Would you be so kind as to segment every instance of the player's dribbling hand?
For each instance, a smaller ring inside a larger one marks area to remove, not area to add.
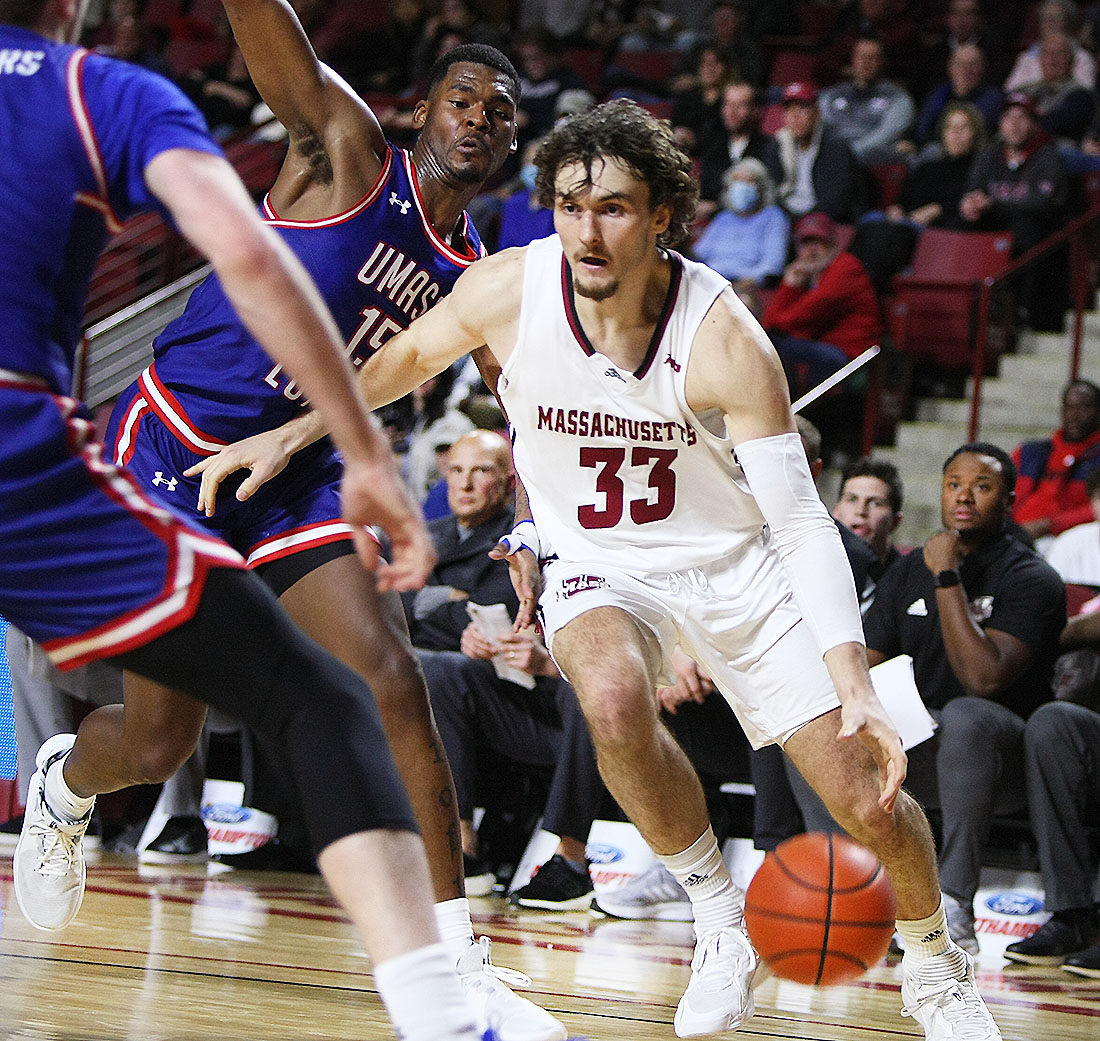
[[[380,463],[356,463],[346,459],[341,491],[343,514],[346,521],[357,528],[380,527],[389,538],[391,553],[390,563],[382,562],[377,544],[364,529],[355,533],[355,546],[365,567],[375,573],[379,591],[407,591],[422,587],[436,562],[436,554],[420,510],[414,503],[390,459]]]
[[[256,492],[260,486],[274,477],[286,467],[292,453],[285,448],[279,429],[275,429],[254,435],[229,445],[186,470],[184,476],[202,475],[197,508],[210,518],[214,514],[218,489],[223,481],[238,470],[247,469],[251,472],[241,483],[236,492],[236,498],[243,502]]]
[[[542,585],[541,574],[538,561],[533,553],[525,548],[520,548],[513,552],[507,543],[502,540],[488,553],[492,559],[508,561],[511,580],[519,601],[519,606],[512,630],[517,633],[535,624],[535,613]]]

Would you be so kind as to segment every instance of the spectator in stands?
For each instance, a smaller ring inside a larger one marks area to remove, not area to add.
[[[1100,466],[1089,471],[1084,480],[1084,488],[1088,497],[1093,520],[1074,525],[1055,537],[1046,550],[1045,558],[1059,573],[1065,582],[1100,588]]]
[[[823,124],[818,106],[818,91],[812,84],[797,82],[786,85],[782,94],[785,121],[776,136],[783,171],[779,183],[779,202],[793,218],[817,210],[837,221],[852,222],[864,212],[866,190],[864,174],[851,147]]]
[[[1065,35],[1071,40],[1072,58],[1071,62],[1072,78],[1082,87],[1092,91],[1096,84],[1096,63],[1094,58],[1076,39],[1078,14],[1076,5],[1070,0],[1046,0],[1039,8],[1039,39],[1019,55],[1004,84],[1004,89],[1008,92],[1017,91],[1025,85],[1040,80],[1042,75],[1040,59],[1041,47],[1044,40],[1053,35]]]
[[[731,168],[723,198],[723,207],[705,227],[693,248],[694,256],[730,280],[740,295],[749,303],[756,290],[775,282],[782,273],[787,256],[789,237],[789,218],[775,202],[775,186],[763,163],[750,157],[742,159]]]
[[[551,768],[560,756],[565,704],[576,697],[561,678],[539,637],[534,632],[504,633],[488,630],[469,617],[467,604],[504,605],[509,625],[519,607],[505,561],[490,559],[489,552],[512,527],[514,479],[508,440],[495,432],[477,430],[457,440],[450,449],[446,477],[451,514],[430,523],[430,530],[439,560],[424,589],[405,597],[412,639],[425,674],[434,712],[455,780],[464,853],[467,857],[467,892],[485,896],[496,879],[478,859],[477,835],[472,822],[478,779],[478,757],[488,749],[529,766]],[[514,671],[505,678],[499,676],[495,665]]]
[[[1018,90],[1035,101],[1040,126],[1046,133],[1071,145],[1078,145],[1091,125],[1095,114],[1094,92],[1081,86],[1072,76],[1073,42],[1065,33],[1051,33],[1043,38],[1039,45],[1039,62],[1040,76],[1034,81],[1021,84]]]
[[[945,19],[946,32],[933,38],[922,50],[917,61],[915,86],[923,93],[949,74],[950,58],[963,46],[976,46],[985,57],[990,79],[996,83],[1002,82],[1007,74],[1010,60],[1001,28],[989,22],[984,16],[980,0],[950,0]]]
[[[732,76],[761,88],[765,79],[766,66],[759,42],[761,37],[754,35],[753,27],[746,24],[746,3],[741,0],[715,0],[710,9],[709,20],[709,45],[715,45],[723,51]],[[687,53],[683,68],[689,70],[697,67],[697,47]]]
[[[309,39],[314,50],[321,59],[343,77],[357,91],[366,89],[365,76],[372,65],[374,55],[370,50],[370,35],[365,22],[369,14],[365,9],[368,5],[336,3],[331,0],[289,0]]]
[[[986,135],[984,119],[978,109],[968,102],[952,101],[944,109],[939,127],[938,149],[930,150],[907,170],[897,203],[886,207],[885,214],[889,220],[910,222],[922,228],[931,227],[961,230],[968,226],[960,213],[960,203],[969,185],[970,172],[976,154],[985,147]]]
[[[410,89],[414,86],[413,57],[416,47],[424,32],[428,17],[427,0],[393,0],[389,5],[386,25],[371,36],[368,44],[371,57],[364,84],[366,90],[398,94]]]
[[[701,47],[698,53],[698,60],[694,73],[680,78],[674,89],[671,121],[677,142],[693,157],[699,157],[718,147],[726,135],[722,120],[722,101],[724,87],[729,75],[729,68],[721,50],[712,44]]]
[[[1035,101],[1024,93],[1007,94],[999,123],[999,136],[977,156],[970,174],[967,193],[961,198],[959,210],[968,227],[978,230],[1006,230],[1012,232],[1014,256],[1025,252],[1062,226],[1068,197],[1068,173],[1063,159],[1039,128]],[[1021,293],[1026,320],[1036,330],[1057,331],[1062,328],[1068,281],[1064,257],[1056,253],[1032,267],[1024,279]]]
[[[162,54],[162,48],[158,48],[152,41],[152,34],[137,17],[128,16],[119,18],[114,24],[111,43],[101,45],[95,49],[100,53],[141,66],[166,77],[170,76],[169,68]]]
[[[815,212],[804,216],[795,227],[796,257],[785,269],[780,284],[761,317],[783,364],[793,400],[877,342],[883,330],[880,306],[865,268],[855,256],[838,248],[836,225],[825,213]]]
[[[497,249],[526,245],[534,239],[545,237],[554,232],[553,211],[541,205],[535,190],[536,169],[533,159],[541,140],[537,139],[528,143],[524,151],[521,167],[518,176],[521,186],[505,200],[501,211],[499,232],[497,240]]]
[[[874,36],[860,35],[852,44],[849,79],[822,90],[819,102],[824,123],[851,146],[857,157],[863,164],[896,161],[898,157],[897,145],[909,131],[915,115],[913,99],[901,85],[884,78],[886,53],[882,40]]]
[[[842,9],[829,32],[818,60],[818,71],[824,82],[832,82],[851,70],[850,63],[853,48],[858,39],[869,36],[880,40],[883,50],[883,70],[892,77],[903,80],[911,70],[913,52],[917,42],[917,25],[913,13],[911,0],[857,0]]]
[[[240,48],[234,40],[226,61],[192,71],[180,81],[180,85],[203,114],[208,126],[216,137],[222,138],[251,124],[253,112],[262,99],[253,83]]]
[[[783,170],[777,140],[760,129],[759,91],[747,82],[734,81],[727,84],[722,92],[721,113],[724,134],[713,142],[708,152],[701,157],[700,176],[700,192],[701,202],[697,212],[699,218],[705,219],[716,212],[723,193],[726,175],[731,166],[745,158],[755,158],[762,163],[776,182],[783,178]]]
[[[584,89],[584,83],[579,74],[562,62],[560,44],[547,29],[535,28],[522,33],[515,47],[521,79],[522,98],[517,111],[517,125],[519,129],[519,145],[521,152],[526,143],[542,136],[550,130],[555,121],[555,105],[560,95],[567,90]]]
[[[589,42],[586,38],[586,32],[592,13],[590,0],[514,0],[512,27],[522,33],[532,28],[541,27],[548,29],[563,47],[583,47]]]
[[[438,14],[428,17],[412,60],[412,68],[415,82],[419,85],[436,59],[444,52],[462,43],[483,43],[498,47],[503,45],[502,33],[487,19],[473,0],[442,0],[438,6]]]
[[[917,145],[923,147],[934,140],[947,106],[953,102],[973,103],[981,115],[986,133],[991,134],[995,131],[1003,99],[1001,90],[986,81],[986,58],[981,49],[972,44],[962,44],[954,50],[947,64],[947,80],[931,90],[921,107],[916,126],[915,139]]]
[[[1050,682],[1066,608],[1064,585],[1055,570],[1006,531],[1015,482],[1015,468],[1007,452],[986,442],[962,445],[944,463],[941,498],[942,529],[883,573],[864,622],[869,662],[874,665],[903,653],[913,657],[916,688],[939,725],[933,738],[909,750],[908,790],[926,807],[940,806],[943,824],[939,869],[952,939],[975,954],[977,950],[972,906],[992,815],[1024,807],[1024,731],[1026,718],[1050,696]]]
[[[876,582],[890,565],[903,555],[894,542],[894,535],[903,520],[903,484],[897,468],[891,462],[864,457],[848,465],[842,472],[839,495],[832,512],[834,519],[862,538],[875,553],[876,561],[870,571],[870,577]],[[870,602],[864,594],[861,598],[861,604]]]
[[[1007,946],[1004,957],[1024,964],[1060,965],[1070,973],[1100,980],[1100,928],[1094,894],[1100,891],[1100,883],[1094,891],[1089,833],[1100,815],[1100,703],[1091,707],[1064,701],[1054,701],[1040,707],[1028,720],[1024,733],[1028,804],[1042,872],[1045,909],[1052,912],[1051,918],[1030,936]],[[1091,647],[1100,642],[1100,616],[1092,615]]]
[[[1063,392],[1061,402],[1061,426],[1048,438],[1024,442],[1012,453],[1018,476],[1013,518],[1036,540],[1046,539],[1092,519],[1090,499],[1085,482],[1090,473],[1100,468],[1100,387],[1091,381],[1080,379],[1070,383]]]

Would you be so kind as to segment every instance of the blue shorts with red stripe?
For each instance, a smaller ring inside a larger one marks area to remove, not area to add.
[[[89,413],[77,400],[52,393],[36,381],[0,380],[0,615],[43,645],[59,668],[69,668],[139,646],[190,619],[196,607],[210,567],[242,567],[239,554],[143,494],[130,476],[104,461]]]
[[[352,540],[352,527],[343,521],[340,494],[343,466],[338,454],[326,439],[295,454],[285,469],[244,502],[235,499],[235,491],[247,473],[242,471],[223,482],[218,491],[215,515],[209,518],[196,510],[201,477],[185,477],[183,472],[205,457],[186,446],[148,403],[138,382],[134,384],[121,396],[112,413],[106,434],[106,444],[115,461],[124,464],[142,487],[159,500],[168,503],[241,553],[251,568],[331,542]]]

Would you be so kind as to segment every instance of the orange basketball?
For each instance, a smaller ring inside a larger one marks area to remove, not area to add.
[[[845,983],[861,975],[885,955],[895,926],[896,898],[888,877],[873,852],[844,836],[810,832],[790,838],[768,854],[752,880],[746,895],[745,921],[751,939],[758,952],[777,976],[805,984],[826,986]]]

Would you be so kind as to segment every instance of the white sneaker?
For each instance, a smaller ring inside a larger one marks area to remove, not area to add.
[[[565,1027],[547,1012],[529,1000],[514,993],[507,984],[524,987],[531,986],[531,979],[522,972],[493,965],[491,961],[491,939],[483,935],[478,942],[471,945],[458,961],[457,970],[464,990],[476,1013],[479,1032],[493,1030],[498,1041],[564,1041],[568,1035]]]
[[[924,1029],[927,1041],[1001,1041],[1001,1034],[976,987],[973,960],[966,952],[956,947],[943,954],[925,959],[914,959],[907,955],[902,962],[902,1015],[914,1018]]]
[[[22,831],[13,858],[13,871],[16,897],[21,911],[32,925],[42,930],[53,931],[63,929],[74,919],[82,902],[85,886],[85,866],[82,848],[82,837],[91,817],[91,809],[81,820],[72,822],[58,818],[46,803],[44,788],[46,771],[66,756],[75,741],[74,734],[58,734],[44,743],[36,756],[37,770],[31,778]]]
[[[980,952],[979,943],[976,937],[974,915],[972,906],[967,906],[949,894],[944,893],[943,898],[949,933],[952,940],[969,954],[976,957]]]
[[[690,982],[678,1005],[674,1020],[675,1032],[679,1038],[737,1029],[753,1015],[755,1008],[752,990],[758,957],[742,927],[726,927],[698,939],[692,961]]]
[[[693,911],[688,894],[662,862],[656,861],[651,867],[621,887],[599,896],[592,902],[593,909],[614,917],[629,919],[645,919],[675,921],[693,921]]]

